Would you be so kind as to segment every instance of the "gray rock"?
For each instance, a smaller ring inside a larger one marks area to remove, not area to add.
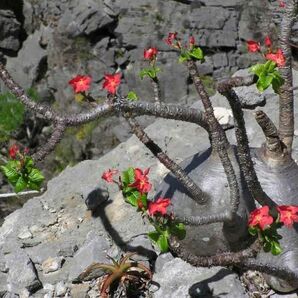
[[[108,241],[103,237],[97,236],[93,233],[89,234],[89,238],[88,235],[85,243],[78,251],[74,256],[70,266],[69,273],[69,281],[73,281],[77,279],[80,274],[89,266],[93,263],[106,263],[107,261],[106,253],[110,245]],[[105,272],[101,272],[100,276]],[[91,240],[90,237],[91,235],[93,235]]]
[[[44,274],[46,274],[57,271],[58,270],[62,267],[62,264],[64,260],[64,257],[59,257],[51,258],[51,257],[47,259],[42,263],[42,269]]]
[[[157,258],[155,262],[154,269],[155,274],[161,272],[163,268],[164,265],[175,258],[173,256],[171,253],[161,253]]]
[[[105,13],[105,7],[102,2],[98,2],[93,0],[88,0],[83,2],[81,1],[73,1],[73,6],[66,10],[59,21],[58,28],[61,32],[66,32],[69,36],[74,37],[79,36],[83,34],[89,35],[101,29],[106,28],[114,22],[114,19]]]
[[[55,290],[55,292],[56,296],[60,297],[65,295],[67,291],[67,287],[65,283],[63,281],[59,281],[61,282],[57,283]]]
[[[234,125],[233,114],[231,109],[229,109],[222,107],[216,107],[215,105],[214,110],[214,114],[219,123],[224,129],[228,129],[233,127]]]
[[[20,41],[21,25],[19,21],[17,20],[15,15],[12,11],[8,10],[0,10],[0,48],[7,50],[15,51],[15,52],[19,49],[20,45]]]
[[[212,58],[215,69],[216,68],[224,67],[228,65],[228,63],[227,54],[225,53],[218,53],[214,55],[213,54]]]
[[[70,297],[82,298],[86,298],[89,297],[88,294],[87,294],[90,288],[91,287],[87,284],[73,284],[71,287]]]
[[[248,86],[234,88],[235,91],[238,96],[239,99],[243,108],[252,109],[256,108],[258,106],[264,106],[266,102],[265,96],[264,94],[259,92],[254,84],[253,86]]]
[[[232,298],[248,297],[241,285],[240,281],[237,279],[236,274],[229,270],[221,267],[205,268],[195,268],[180,259],[176,258],[164,264],[164,265],[159,273],[154,274],[154,280],[158,281],[160,286],[159,290],[154,293],[155,298],[161,297],[161,298],[184,297],[204,297],[223,296],[227,295]]]
[[[137,254],[132,257],[134,260],[139,261],[151,261],[155,260],[157,256],[156,253],[153,248],[152,243],[148,237],[147,235],[138,235],[131,238],[127,245],[127,250],[132,252],[136,252]]]
[[[12,253],[5,256],[6,262],[6,266],[9,268],[7,280],[8,287],[8,291],[15,293],[20,294],[23,289],[27,289],[30,293],[38,290],[41,286],[41,284],[36,273],[36,269],[35,269],[34,265],[26,253],[23,250],[19,249]]]
[[[2,272],[0,272],[0,297],[3,297],[7,291],[7,274],[6,274]]]
[[[46,52],[39,44],[41,36],[41,31],[37,30],[24,41],[23,45],[16,58],[10,58],[7,62],[6,66],[15,79],[20,85],[26,89],[30,88],[35,80],[36,80],[39,74],[40,69],[43,67],[42,63],[45,63],[46,56]]]

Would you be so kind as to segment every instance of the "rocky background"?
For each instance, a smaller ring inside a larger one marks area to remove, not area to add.
[[[139,80],[138,72],[143,65],[142,57],[144,47],[157,46],[160,51],[159,62],[163,70],[161,74],[162,94],[165,101],[190,105],[197,99],[185,68],[177,63],[177,55],[162,42],[169,31],[177,31],[186,36],[192,33],[208,57],[200,68],[210,92],[214,92],[213,79],[218,80],[231,75],[238,69],[245,68],[260,57],[247,53],[245,43],[247,39],[261,40],[269,33],[276,39],[276,26],[280,19],[280,10],[276,1],[250,0],[196,0],[167,1],[147,0],[62,0],[58,1],[32,0],[0,0],[0,56],[16,80],[26,89],[33,87],[39,95],[39,100],[66,112],[76,112],[86,108],[74,102],[73,93],[67,82],[77,74],[91,74],[94,82],[93,88],[94,96],[105,98],[100,86],[104,73],[120,70],[123,74],[121,90],[124,94],[129,90],[135,90],[142,100],[152,100],[152,92],[149,82]],[[111,166],[123,169],[132,165],[151,168],[150,176],[155,188],[166,171],[134,137],[123,143],[130,135],[124,122],[115,117],[108,119],[102,119],[76,130],[70,130],[62,143],[43,166],[49,178],[68,164],[72,164],[83,159],[93,159],[68,168],[57,177],[48,183],[47,192],[29,201],[20,209],[8,216],[0,229],[0,297],[97,297],[96,280],[75,283],[76,277],[92,262],[108,262],[106,254],[116,257],[123,251],[136,250],[141,254],[141,259],[154,270],[154,282],[147,294],[155,297],[253,297],[254,293],[260,297],[278,297],[260,278],[252,274],[241,278],[233,271],[219,267],[210,269],[195,268],[168,254],[160,255],[153,248],[144,234],[148,229],[130,207],[123,202],[121,195],[116,189],[106,187],[100,179],[101,173]],[[194,125],[173,121],[159,120],[147,128],[147,132],[178,162],[195,153],[208,147],[208,141],[202,130]],[[253,108],[265,105],[264,109],[276,122],[278,106],[276,97],[270,90],[262,95],[252,87],[237,90],[245,108],[245,115],[252,147],[260,144],[263,137],[253,118]],[[47,140],[52,128],[49,123],[45,123],[28,114],[22,130],[14,137],[33,149]],[[217,94],[212,99],[225,128],[234,127],[231,112],[224,98]],[[154,122],[152,118],[141,118],[144,125]],[[227,133],[232,142],[234,130],[230,129]],[[2,184],[1,191],[7,191],[6,187]],[[298,86],[297,73],[293,75]],[[293,157],[298,158],[296,149]],[[116,149],[109,151],[120,143]]]
[[[33,87],[40,101],[50,104],[60,111],[73,112],[88,108],[74,102],[73,92],[67,81],[78,74],[90,74],[93,79],[92,93],[97,98],[104,100],[105,94],[100,88],[104,74],[119,71],[123,73],[121,91],[124,95],[130,90],[135,90],[141,100],[151,101],[153,92],[150,84],[147,80],[141,81],[138,71],[144,66],[143,55],[144,48],[155,45],[160,51],[158,62],[162,70],[160,76],[162,95],[166,102],[177,102],[190,105],[195,99],[193,89],[185,67],[177,63],[177,55],[163,41],[169,32],[178,32],[187,39],[192,33],[207,56],[206,61],[199,67],[205,83],[210,93],[214,92],[214,80],[231,76],[236,70],[247,67],[261,56],[247,53],[245,42],[248,38],[263,41],[264,36],[269,34],[276,40],[276,23],[279,23],[281,10],[278,6],[278,1],[252,0],[171,0],[167,1],[149,0],[56,0],[0,0],[0,59],[4,60],[8,69],[19,84],[27,90]],[[97,158],[127,138],[130,134],[125,122],[114,117],[107,119],[101,119],[77,129],[69,130],[62,143],[43,166],[48,178],[61,171],[65,166],[87,158]],[[22,130],[14,137],[33,149],[46,141],[52,130],[51,124],[42,121],[27,113]],[[151,121],[143,117],[142,124],[147,125]],[[4,87],[0,85],[0,90],[5,91]]]
[[[0,228],[0,297],[11,298],[26,297],[47,298],[58,297],[91,298],[99,297],[96,282],[101,281],[102,271],[94,271],[91,280],[78,281],[77,277],[93,262],[109,263],[107,255],[117,258],[122,253],[128,251],[138,252],[137,260],[141,261],[154,271],[153,281],[145,295],[137,297],[166,298],[197,297],[202,298],[222,297],[235,298],[296,298],[298,293],[282,295],[276,293],[268,287],[261,275],[253,271],[244,273],[221,267],[205,268],[195,268],[169,253],[161,255],[157,248],[152,246],[145,234],[151,229],[132,208],[124,201],[121,193],[115,185],[107,184],[100,178],[102,172],[111,167],[123,170],[130,166],[145,168],[150,167],[149,179],[153,184],[153,188],[149,195],[150,200],[162,178],[168,171],[162,164],[161,165],[134,135],[97,160],[86,160],[73,167],[69,167],[49,182],[45,193],[28,201],[22,208],[7,216],[4,223]],[[146,128],[146,132],[177,162],[208,148],[208,137],[204,130],[197,125],[179,121],[159,119]],[[254,108],[261,106],[266,113],[271,116],[273,121],[277,121],[278,99],[271,88],[261,95],[254,86],[235,88],[244,106],[244,115],[251,146],[260,146],[264,139],[262,132],[254,119]],[[230,128],[227,133],[230,142],[235,143],[233,121],[226,99],[217,93],[211,98],[215,107],[221,107],[221,124]],[[294,84],[298,86],[298,72],[294,71]],[[298,138],[296,133],[293,143],[297,149]],[[298,150],[294,150],[293,157],[298,159]],[[202,108],[198,101],[194,106]],[[246,75],[242,70],[238,75]],[[297,107],[294,114],[298,116]]]

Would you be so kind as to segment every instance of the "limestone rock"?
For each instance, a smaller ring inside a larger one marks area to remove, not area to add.
[[[188,295],[192,297],[208,297],[226,295],[232,298],[249,298],[242,287],[240,282],[230,270],[218,267],[208,268],[195,268],[180,259],[176,258],[164,264],[160,272],[154,275],[154,280],[158,280],[160,286],[159,290],[154,293],[155,298],[188,297]]]
[[[12,11],[8,10],[2,10],[1,8],[0,13],[0,48],[16,52],[19,49],[20,45],[20,41],[21,25],[19,21],[17,20],[15,15]]]
[[[8,290],[11,292],[20,294],[22,290],[26,289],[30,292],[33,292],[37,290],[41,287],[41,284],[36,273],[36,270],[31,260],[23,250],[19,249],[12,253],[5,256],[6,261],[6,265],[9,269],[7,278]]]

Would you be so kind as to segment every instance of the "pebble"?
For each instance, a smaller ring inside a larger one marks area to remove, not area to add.
[[[61,282],[58,282],[56,286],[56,290],[55,293],[57,297],[60,297],[65,295],[67,291],[67,287],[63,281],[59,281]]]
[[[57,257],[53,258],[49,257],[49,258],[45,260],[42,264],[42,269],[44,274],[48,274],[49,273],[54,272],[60,269],[62,265],[62,261],[64,260],[64,257]]]

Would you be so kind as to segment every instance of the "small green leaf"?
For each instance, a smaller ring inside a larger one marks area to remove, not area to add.
[[[265,252],[267,252],[271,251],[271,243],[269,242],[264,242],[263,244],[263,248]]]
[[[44,177],[40,171],[38,169],[34,168],[30,171],[30,172],[28,176],[29,181],[35,183],[33,184],[39,185],[44,181]]]
[[[148,202],[147,197],[147,195],[146,194],[142,194],[141,199],[141,201],[145,209],[147,209]]]
[[[282,251],[281,247],[280,246],[279,242],[275,241],[272,241],[271,244],[271,253],[274,255],[279,255]]]
[[[138,100],[138,98],[137,94],[133,91],[129,91],[127,95],[127,99],[130,101],[134,101]]]
[[[75,101],[79,102],[80,103],[84,101],[85,96],[81,93],[79,93],[75,94],[74,98],[75,96]]]
[[[158,246],[162,253],[163,252],[167,252],[169,250],[168,239],[165,234],[161,234],[158,239],[156,243],[157,243]]]
[[[1,166],[1,170],[2,170],[4,174],[11,183],[16,183],[16,182],[18,179],[20,175],[16,169],[11,167],[3,166]]]
[[[251,236],[256,236],[258,232],[258,229],[254,227],[249,227],[248,230],[249,234],[253,235]]]
[[[152,79],[155,79],[156,78],[158,73],[160,72],[160,68],[156,67],[152,67],[150,68],[146,68],[141,70],[140,75],[141,79],[142,79],[146,76],[147,76]]]
[[[20,192],[25,189],[26,189],[27,185],[27,183],[22,176],[20,176],[17,181],[14,187],[14,189],[16,193]]]
[[[34,165],[33,159],[29,156],[26,156],[25,159],[25,164],[24,162],[25,168],[26,168],[28,169],[33,167]]]
[[[186,52],[182,52],[179,57],[179,63],[182,63],[190,59],[190,56],[187,50]]]
[[[130,192],[126,194],[125,195],[125,201],[132,205],[132,206],[136,207],[138,206],[137,202],[138,198],[142,197],[141,196],[139,191],[135,190]]]
[[[30,180],[27,184],[27,188],[31,190],[35,190],[39,191],[40,189],[40,185],[35,183],[31,181]]]
[[[261,73],[263,73],[265,68],[264,64],[255,64],[257,65],[253,65],[249,70],[251,72],[255,74],[259,77]]]
[[[179,240],[180,240],[184,239],[186,235],[186,231],[185,226],[183,223],[174,223],[174,224],[170,226],[170,234],[174,236],[177,236]]]
[[[135,179],[134,168],[131,167],[129,168],[125,171],[123,171],[121,176],[121,180],[124,186],[126,186],[133,183]]]
[[[190,52],[189,50],[189,55],[193,58],[195,58],[197,60],[202,60],[204,59],[204,55],[202,50],[198,47],[194,47]]]
[[[150,231],[152,232],[148,232],[147,236],[148,234],[148,236],[151,240],[152,241],[155,243],[157,243],[158,240],[161,234],[157,231]]]

